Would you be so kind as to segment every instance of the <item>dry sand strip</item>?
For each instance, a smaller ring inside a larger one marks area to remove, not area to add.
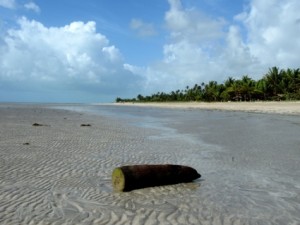
[[[300,101],[283,101],[279,102],[218,102],[214,103],[194,102],[182,102],[151,103],[114,103],[117,105],[130,105],[148,107],[174,108],[189,109],[200,109],[213,110],[236,111],[252,112],[261,113],[270,113],[279,114],[296,115],[300,115]]]

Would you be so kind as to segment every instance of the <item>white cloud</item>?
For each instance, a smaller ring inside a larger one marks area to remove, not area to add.
[[[185,39],[189,39],[189,41],[197,42],[214,40],[221,37],[223,34],[221,27],[226,23],[223,19],[213,19],[209,17],[200,11],[194,8],[190,9],[183,9],[180,0],[169,0],[170,6],[170,10],[166,12],[165,16],[165,20],[166,24],[170,31],[172,38],[180,40]]]
[[[169,41],[163,46],[163,59],[143,70],[144,74],[147,79],[145,86],[145,90],[149,93],[157,91],[168,91],[183,88],[187,85],[192,85],[196,83],[206,82],[210,80],[220,78],[219,76],[225,69],[219,67],[219,59],[221,51],[219,42],[221,38],[225,39],[226,35],[223,31],[225,25],[225,21],[221,19],[214,19],[195,9],[184,9],[179,0],[169,0],[170,8],[165,14],[165,20],[166,26],[169,32]]]
[[[253,0],[250,5],[250,10],[242,15],[240,19],[246,26],[248,33],[248,44],[251,54],[255,55],[261,62],[267,66],[274,65],[282,67],[299,67],[299,61],[300,41],[299,37],[300,29],[300,18],[299,13],[300,5],[300,1],[296,0],[269,0],[263,1]]]
[[[4,7],[5,8],[14,9],[16,6],[15,0],[0,0],[0,6]]]
[[[256,0],[252,0],[241,14],[233,16],[237,23],[231,24],[223,19],[211,17],[196,9],[197,8],[187,9],[183,8],[180,0],[169,0],[170,8],[165,15],[165,22],[169,32],[169,41],[163,46],[163,58],[161,61],[151,65],[147,68],[140,70],[136,69],[134,70],[144,74],[147,79],[145,86],[149,93],[157,91],[168,91],[183,88],[187,85],[215,80],[222,82],[230,76],[241,76],[247,74],[255,79],[259,79],[267,72],[269,67],[276,66],[283,68],[299,68],[299,63],[300,41],[299,37],[300,29],[300,17],[298,12],[300,7],[300,1],[296,0],[268,0],[264,1]]]
[[[137,31],[139,36],[145,37],[150,36],[156,35],[156,31],[153,25],[153,24],[143,22],[142,20],[138,19],[132,19],[130,23],[130,28]]]
[[[40,9],[38,5],[37,4],[33,2],[29,2],[28,4],[27,2],[24,6],[26,9],[31,10],[32,10],[37,13],[40,13]]]
[[[121,55],[118,49],[114,46],[107,46],[102,48],[102,52],[104,53],[111,63],[120,62],[122,57],[121,56]]]
[[[3,39],[4,45],[0,46],[0,83],[2,87],[19,88],[26,90],[37,91],[54,91],[71,90],[93,92],[99,92],[99,100],[101,95],[110,95],[114,97],[122,92],[126,94],[138,80],[133,74],[123,68],[123,61],[119,50],[114,46],[109,44],[109,40],[101,34],[96,32],[96,26],[95,22],[74,22],[63,27],[46,27],[39,22],[22,17],[18,22],[20,28],[8,30],[8,34]]]
[[[168,34],[164,45],[161,49],[163,57],[154,63],[140,67],[124,62],[121,54],[118,48],[110,43],[106,37],[96,31],[96,24],[92,22],[75,22],[62,27],[46,27],[42,23],[24,18],[20,19],[18,28],[10,29],[0,42],[0,89],[40,91],[51,90],[73,90],[78,92],[111,94],[111,96],[132,97],[139,93],[148,94],[158,91],[169,91],[183,88],[187,85],[215,80],[222,82],[229,76],[241,76],[247,74],[254,78],[261,78],[269,67],[276,66],[283,68],[299,68],[300,36],[300,17],[298,11],[300,7],[300,0],[251,0],[245,10],[238,15],[234,15],[234,24],[221,18],[215,18],[195,8],[185,9],[179,0],[169,0],[170,9],[165,13],[165,24]],[[135,18],[131,23],[131,28],[141,35],[151,35],[146,32],[149,24]],[[0,5],[4,6],[4,1],[0,0]]]

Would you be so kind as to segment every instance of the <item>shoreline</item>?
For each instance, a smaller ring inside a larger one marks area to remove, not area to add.
[[[300,101],[288,101],[274,102],[268,101],[266,102],[262,101],[257,102],[215,102],[211,103],[201,102],[156,102],[142,103],[138,102],[124,103],[113,103],[114,105],[123,106],[128,106],[151,107],[168,108],[175,109],[200,109],[211,110],[234,111],[248,112],[259,113],[283,114],[288,115],[300,115]]]

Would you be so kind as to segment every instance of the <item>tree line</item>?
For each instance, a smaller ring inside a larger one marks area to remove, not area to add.
[[[272,67],[263,77],[262,79],[254,80],[247,75],[243,75],[241,79],[235,79],[231,77],[227,78],[224,83],[217,83],[217,81],[211,81],[207,83],[201,83],[201,85],[196,84],[192,87],[187,86],[184,90],[171,91],[170,93],[158,92],[148,96],[144,96],[140,94],[135,98],[123,99],[119,97],[116,98],[116,102],[161,102],[184,101],[204,101],[208,102],[225,101],[239,101],[276,100],[300,100],[300,68],[296,69],[280,69],[277,67]]]

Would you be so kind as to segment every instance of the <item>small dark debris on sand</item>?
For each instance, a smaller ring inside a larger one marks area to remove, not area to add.
[[[32,126],[38,127],[39,126],[51,126],[49,125],[41,124],[37,123],[33,123]]]
[[[41,124],[37,123],[33,123],[32,126],[44,126]]]
[[[81,127],[91,127],[91,124],[81,124]]]
[[[25,142],[25,143],[22,144],[24,145],[30,145],[30,143],[29,142]]]

